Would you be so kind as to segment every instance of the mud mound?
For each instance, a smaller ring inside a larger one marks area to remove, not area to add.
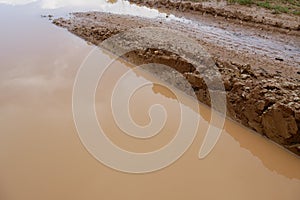
[[[248,127],[267,137],[297,154],[300,156],[300,76],[295,68],[286,66],[288,72],[273,67],[277,61],[264,62],[265,64],[261,66],[261,62],[256,62],[256,67],[248,63],[242,64],[233,61],[232,57],[226,57],[226,53],[224,57],[215,57],[214,62],[222,76],[222,78],[226,91],[228,116]],[[180,26],[173,23],[120,15],[114,15],[96,12],[88,13],[74,13],[72,18],[68,19],[59,18],[53,21],[54,24],[68,29],[69,31],[90,42],[97,45],[104,40],[118,33],[123,32],[132,28],[153,27],[161,27],[181,30]],[[195,67],[180,56],[161,49],[153,49],[149,48],[131,52],[125,55],[126,59],[134,64],[139,65],[146,63],[160,63],[168,65],[183,74],[192,85],[199,101],[209,105],[211,100],[205,82],[200,74],[195,71]],[[210,54],[215,55],[224,50],[216,50],[213,46],[209,46],[213,48],[207,48]],[[243,60],[244,55],[237,52],[236,56]],[[252,59],[261,59],[256,54]],[[294,76],[284,76],[291,73]]]

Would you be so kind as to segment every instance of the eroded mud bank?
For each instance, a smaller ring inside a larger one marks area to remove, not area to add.
[[[300,156],[300,70],[295,67],[295,62],[291,59],[280,60],[271,58],[272,51],[268,57],[261,53],[264,49],[257,50],[255,54],[234,50],[228,50],[228,46],[221,45],[205,40],[203,36],[197,38],[197,30],[189,28],[179,22],[160,20],[155,21],[149,19],[96,12],[90,12],[88,13],[74,13],[70,19],[59,18],[54,20],[53,23],[59,26],[66,28],[71,32],[91,43],[97,45],[104,40],[112,36],[133,28],[152,27],[160,27],[173,29],[181,31],[191,37],[196,37],[195,39],[212,55],[216,65],[221,73],[226,91],[227,101],[227,113],[231,118],[260,133],[297,154]],[[210,105],[210,97],[201,75],[195,71],[195,67],[182,58],[178,55],[158,49],[143,49],[131,52],[124,56],[127,60],[137,65],[152,62],[168,65],[183,74],[192,85],[198,99],[205,104]],[[134,36],[130,40],[135,40]]]

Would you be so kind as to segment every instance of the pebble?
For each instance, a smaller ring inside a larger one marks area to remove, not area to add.
[[[245,74],[241,74],[241,78],[244,79],[246,79],[250,76],[246,74]]]

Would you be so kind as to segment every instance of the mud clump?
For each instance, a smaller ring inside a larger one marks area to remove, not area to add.
[[[289,73],[293,73],[293,76],[285,76],[285,71],[276,68],[276,70],[269,66],[259,66],[260,62],[255,66],[248,63],[238,63],[231,60],[233,58],[216,56],[220,51],[213,52],[211,49],[210,55],[215,55],[213,60],[218,69],[221,74],[226,92],[227,104],[227,115],[236,121],[246,126],[267,137],[291,151],[300,155],[300,78],[295,69],[289,67]],[[101,42],[110,37],[133,28],[152,27],[160,27],[176,29],[178,26],[162,21],[156,21],[148,19],[121,15],[114,15],[96,12],[90,12],[88,13],[74,13],[72,18],[68,19],[59,18],[54,20],[53,23],[61,27],[67,28],[71,32],[91,43],[97,45]],[[207,87],[200,73],[195,70],[195,66],[185,60],[181,56],[165,50],[148,48],[129,52],[123,56],[128,61],[136,65],[141,65],[147,63],[158,63],[170,66],[175,70],[181,73],[193,87],[199,101],[210,106],[211,101]],[[240,55],[241,59],[244,56]],[[176,5],[181,6],[177,3]]]

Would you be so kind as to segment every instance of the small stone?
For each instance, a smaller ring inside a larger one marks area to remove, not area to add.
[[[261,111],[263,110],[265,106],[265,102],[261,100],[259,100],[256,104],[257,108]]]
[[[242,79],[246,79],[250,76],[246,74],[242,74],[241,77]]]
[[[241,96],[245,99],[246,99],[246,92],[243,92]]]
[[[281,58],[275,58],[275,60],[281,61],[285,61]]]
[[[165,60],[169,60],[172,59],[168,56],[164,55],[160,57],[162,58],[161,59]]]

